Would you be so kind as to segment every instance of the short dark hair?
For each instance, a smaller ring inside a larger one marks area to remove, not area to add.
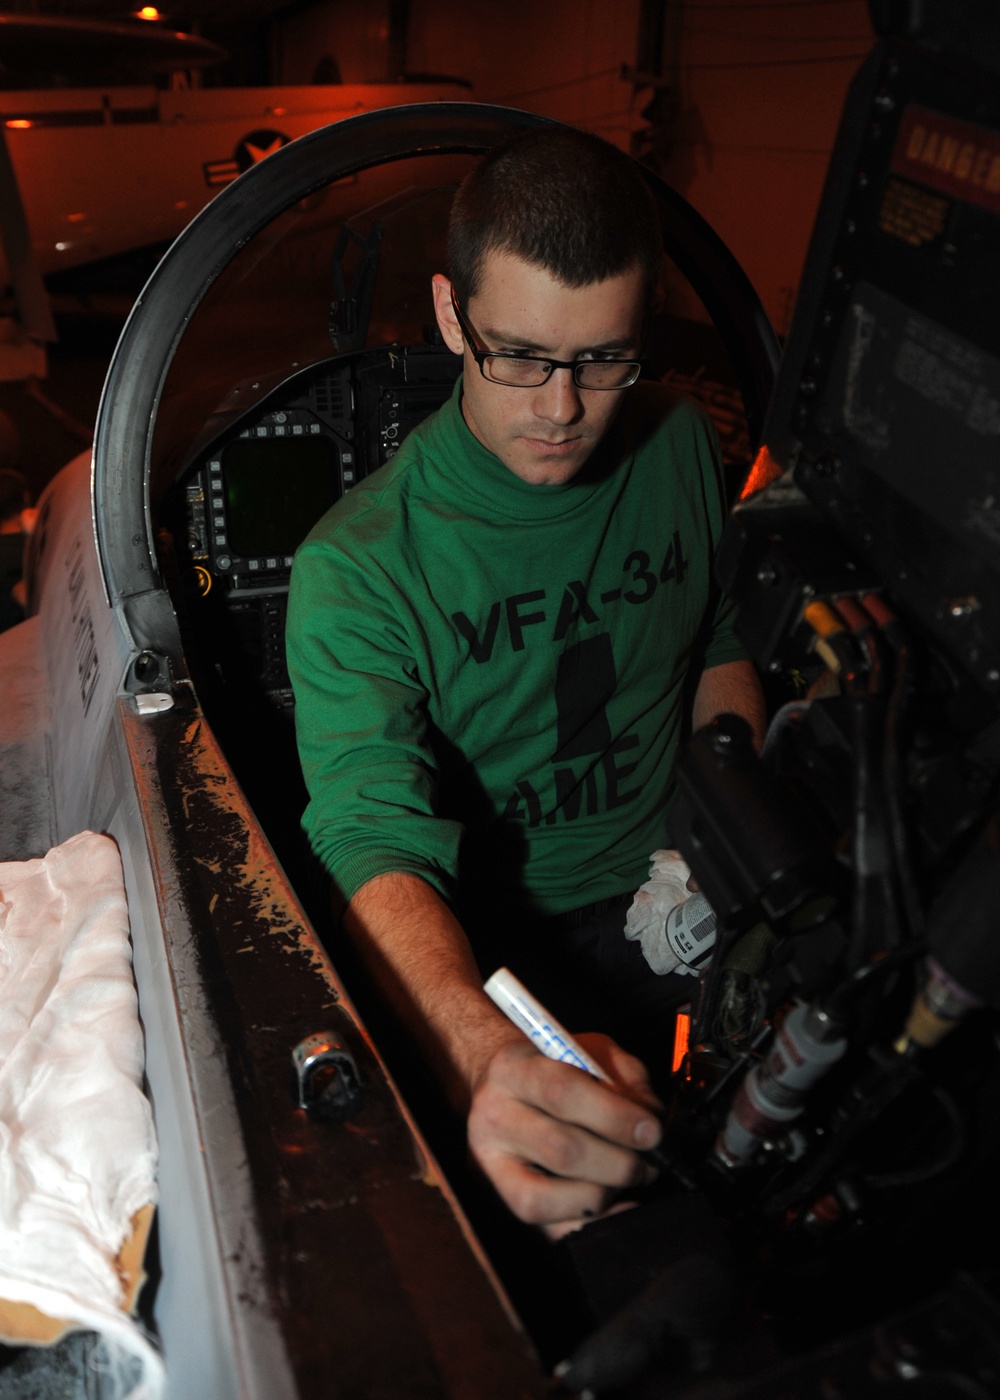
[[[490,151],[459,187],[452,207],[448,245],[450,276],[461,303],[477,292],[485,258],[490,251],[508,253],[543,268],[569,287],[582,287],[640,266],[647,295],[653,294],[662,266],[662,238],[655,203],[637,165],[627,155],[596,136],[568,127],[556,125],[533,129]]]

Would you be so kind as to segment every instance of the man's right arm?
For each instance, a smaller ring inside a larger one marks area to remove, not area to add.
[[[642,1179],[646,1169],[629,1148],[658,1140],[660,1126],[643,1106],[573,1068],[545,1060],[487,998],[465,932],[431,882],[455,870],[461,827],[436,815],[436,770],[426,740],[426,695],[413,661],[407,630],[371,561],[318,542],[301,549],[292,578],[287,633],[289,670],[296,691],[296,720],[303,770],[312,797],[304,820],[313,848],[342,888],[353,891],[344,918],[383,995],[424,1049],[468,1123],[471,1152],[511,1209],[525,1220],[547,1223],[601,1211],[614,1190]],[[637,1098],[650,1094],[642,1066],[606,1041],[604,1068]]]
[[[618,1093],[573,1067],[545,1059],[482,992],[481,977],[464,932],[447,905],[425,881],[409,873],[386,873],[369,880],[355,893],[345,913],[345,923],[386,998],[420,1043],[442,1078],[456,1107],[468,1116],[470,1150],[513,1213],[528,1222],[552,1226],[601,1213],[620,1189],[647,1181],[650,1172],[633,1150],[656,1145],[661,1129],[649,1107],[650,1091],[642,1065],[605,1038],[592,1047],[623,1091]]]

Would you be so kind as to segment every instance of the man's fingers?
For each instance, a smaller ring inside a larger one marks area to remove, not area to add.
[[[497,1132],[498,1123],[472,1115],[469,1121],[469,1142],[471,1153],[510,1209],[524,1222],[546,1226],[561,1222],[576,1222],[603,1214],[621,1189],[655,1180],[655,1172],[631,1152],[600,1141],[582,1129],[557,1123],[532,1107],[521,1105],[503,1116],[502,1133]]]
[[[646,1148],[658,1143],[661,1129],[658,1120],[642,1102],[601,1082],[573,1066],[545,1059],[525,1042],[525,1046],[509,1045],[492,1061],[487,1083],[523,1103],[529,1104],[562,1123],[576,1125],[603,1139],[627,1149]],[[588,1044],[602,1041],[601,1054],[607,1054],[606,1046],[614,1044],[605,1037],[587,1037]],[[619,1051],[627,1073],[628,1063],[637,1064],[623,1051]]]
[[[494,1057],[486,1076],[475,1093],[468,1123],[470,1152],[517,1216],[532,1223],[547,1224],[602,1213],[620,1190],[646,1184],[655,1179],[656,1171],[636,1155],[635,1149],[653,1146],[660,1136],[660,1126],[647,1107],[573,1067],[543,1059],[528,1043],[508,1045]]]
[[[511,1157],[539,1168],[552,1176],[617,1189],[649,1183],[656,1175],[630,1148],[556,1117],[534,1105],[511,1099],[501,1094],[485,1094],[477,1101],[469,1120],[469,1143],[474,1155],[484,1164],[498,1157]]]
[[[601,1033],[583,1033],[577,1037],[580,1043],[620,1089],[636,1101],[647,1106],[655,1115],[663,1112],[663,1104],[653,1091],[646,1068],[642,1061],[624,1050],[608,1036]]]

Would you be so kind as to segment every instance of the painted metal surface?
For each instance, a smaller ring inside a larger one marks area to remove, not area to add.
[[[0,740],[25,755],[26,782],[48,825],[20,836],[2,821],[6,859],[38,854],[38,840],[57,842],[87,827],[109,832],[120,845],[126,881],[149,1086],[161,1146],[157,1252],[144,1308],[165,1349],[170,1400],[393,1394],[527,1396],[544,1394],[545,1380],[450,1192],[401,1104],[216,744],[189,683],[175,674],[169,708],[142,712],[123,684],[130,671],[130,640],[104,597],[89,503],[89,461],[82,457],[61,472],[43,499],[30,569],[34,616],[4,637],[0,651],[18,664],[5,692],[19,698],[0,718]],[[307,1033],[332,1028],[350,1046],[364,1078],[365,1108],[348,1124],[313,1123],[297,1105],[291,1051]]]
[[[228,1294],[235,1304],[233,1323],[242,1394],[320,1396],[386,1393],[510,1397],[543,1393],[542,1375],[526,1340],[513,1322],[435,1164],[409,1124],[328,960],[308,926],[194,700],[181,693],[172,711],[139,718],[130,699],[119,701],[119,713],[152,864],[153,884],[161,917]],[[321,1028],[333,1029],[353,1051],[364,1084],[364,1107],[349,1123],[315,1123],[297,1106],[291,1052],[304,1035]]]
[[[31,858],[43,855],[53,843],[51,825],[51,798],[48,769],[49,703],[39,619],[33,618],[0,634],[0,861]]]

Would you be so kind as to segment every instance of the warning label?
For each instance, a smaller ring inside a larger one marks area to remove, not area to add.
[[[916,249],[938,244],[944,236],[948,212],[952,205],[949,201],[924,189],[897,178],[890,177],[878,216],[878,226],[881,231],[899,239]]]
[[[1000,214],[1000,132],[956,119],[913,104],[904,112],[890,167],[894,173],[916,180],[948,196],[954,196]]]

